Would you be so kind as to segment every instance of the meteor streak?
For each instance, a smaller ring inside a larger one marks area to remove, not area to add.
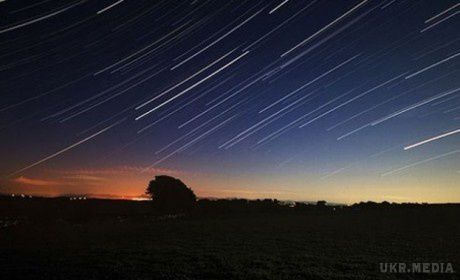
[[[270,11],[269,14],[272,14],[273,13],[280,8],[290,0],[285,0],[282,2]]]
[[[446,62],[460,55],[460,51],[459,53],[457,53],[431,65],[424,68],[412,74],[405,77],[405,79],[409,79],[422,73],[428,70]]]
[[[174,151],[157,161],[151,165],[145,168],[142,172],[144,172],[149,169],[168,159],[178,153],[183,151],[191,146],[198,141],[202,139],[208,135],[212,133],[236,117],[236,115],[227,119],[221,123],[217,125],[190,141]]]
[[[103,13],[112,8],[122,3],[123,1],[124,3],[124,0],[120,0],[116,2],[98,11],[97,14],[99,14]]]
[[[79,1],[73,4],[67,6],[52,13],[33,19],[27,21],[13,26],[4,28],[5,29],[0,29],[0,34],[10,31],[18,29],[32,24],[49,18],[55,16],[64,12],[74,7],[82,4],[88,1],[86,0],[82,0],[84,1]]]
[[[460,6],[460,3],[458,3],[441,12],[430,18],[425,21],[425,23],[428,23],[433,20],[444,14],[457,7]]]
[[[274,113],[260,121],[235,136],[220,146],[218,147],[221,148],[227,145],[226,149],[234,145],[245,138],[245,137],[242,138],[232,143],[231,142],[239,138],[245,134],[248,133],[249,136],[251,134],[247,132],[249,132],[254,129],[258,126],[266,122],[280,114],[284,111],[290,108],[298,103],[308,97],[309,96],[305,96],[301,98],[300,98],[288,105]]]
[[[228,63],[223,66],[212,73],[206,77],[187,88],[174,96],[167,100],[150,110],[139,116],[134,119],[138,120],[153,112],[174,100],[175,99],[181,96],[187,92],[214,76],[226,68],[230,66],[236,62],[249,53],[249,51],[247,51],[242,54]]]
[[[283,97],[265,108],[258,112],[261,113],[265,111],[279,103],[291,96],[307,87],[325,76],[333,72],[348,63],[353,60],[357,57],[361,55],[362,54],[358,54],[345,61],[334,67],[310,81],[293,91]],[[312,92],[308,94],[310,95],[314,92]]]
[[[456,150],[432,157],[429,158],[424,160],[418,161],[414,163],[407,165],[397,169],[386,172],[380,175],[383,177],[396,173],[398,173],[407,169],[426,163],[439,159],[452,155],[459,153],[460,153],[460,149],[459,149],[457,150]]]
[[[217,59],[211,63],[207,65],[206,66],[187,78],[173,86],[157,95],[153,98],[147,101],[136,107],[136,110],[140,109],[145,106],[164,95],[180,86],[210,68],[225,58],[236,50],[236,48]]]
[[[220,37],[205,47],[201,49],[201,50],[190,56],[186,59],[172,67],[171,70],[175,70],[176,69],[187,62],[195,57],[205,51],[219,42],[248,22],[253,18],[256,16],[266,8],[264,7],[254,14],[235,27],[230,30]]]
[[[158,154],[169,148],[171,146],[180,141],[184,139],[188,136],[199,130],[201,128],[210,123],[214,120],[223,115],[237,106],[240,103],[238,103],[234,105],[215,116],[207,121],[198,126],[182,136],[168,144],[161,149],[155,152],[155,154]]]
[[[419,146],[436,140],[452,135],[457,134],[455,133],[460,133],[460,129],[456,129],[456,130],[445,133],[428,139],[424,140],[408,146],[404,147],[404,150],[408,150]]]
[[[422,33],[432,28],[449,19],[452,17],[453,17],[460,13],[460,11],[458,11],[445,18],[425,28],[420,31],[420,33]]]
[[[126,120],[126,118],[125,118],[121,120],[87,137],[67,147],[59,151],[40,160],[27,166],[12,173],[7,176],[10,177],[17,174],[36,166],[53,158],[86,142],[103,133],[116,126],[122,122]]]
[[[365,4],[369,0],[364,0],[357,5],[355,6],[339,17],[310,36],[293,47],[287,51],[282,54],[281,57],[283,57],[287,55],[299,47],[305,44],[309,41],[314,38],[321,33],[345,17],[361,6]]]
[[[433,101],[452,94],[460,90],[460,88],[456,88],[458,89],[451,90],[440,94],[430,98],[426,99],[415,104],[407,107],[389,115],[373,122],[370,124],[373,126],[377,125],[383,122],[400,115],[406,112],[414,109],[424,105]]]

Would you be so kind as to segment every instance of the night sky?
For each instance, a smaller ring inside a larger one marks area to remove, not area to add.
[[[460,3],[456,1],[414,1],[410,0],[360,1],[200,1],[90,1],[11,1],[0,1],[0,192],[45,195],[84,194],[105,197],[134,197],[142,195],[149,179],[163,173],[183,179],[200,197],[234,197],[329,201],[349,203],[363,200],[433,202],[460,202]]]

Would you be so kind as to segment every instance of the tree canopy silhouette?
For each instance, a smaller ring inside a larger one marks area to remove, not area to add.
[[[146,190],[146,194],[150,195],[152,199],[156,206],[163,210],[168,211],[184,211],[189,210],[195,205],[196,201],[196,196],[193,191],[184,184],[181,180],[165,175],[155,176],[155,179],[150,181],[148,186]]]

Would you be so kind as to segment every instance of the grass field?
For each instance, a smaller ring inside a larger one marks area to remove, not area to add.
[[[379,262],[451,262],[455,271],[460,269],[460,243],[459,206],[422,207],[418,208],[373,210],[307,211],[282,210],[278,211],[246,212],[195,213],[183,216],[163,216],[152,213],[147,203],[123,202],[82,202],[76,207],[69,202],[52,203],[34,202],[0,202],[0,218],[4,224],[0,231],[0,279],[433,279],[459,279],[457,274],[389,274],[379,272]],[[77,211],[80,215],[68,215]]]

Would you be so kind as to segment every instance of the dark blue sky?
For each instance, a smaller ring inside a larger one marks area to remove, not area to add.
[[[460,163],[460,26],[458,1],[114,1],[10,1],[0,2],[0,115],[1,191],[44,194],[87,193],[134,196],[142,193],[146,181],[154,175],[165,173],[181,177],[202,196],[271,197],[304,200],[325,199],[341,202],[364,200],[419,201],[459,201]]]

